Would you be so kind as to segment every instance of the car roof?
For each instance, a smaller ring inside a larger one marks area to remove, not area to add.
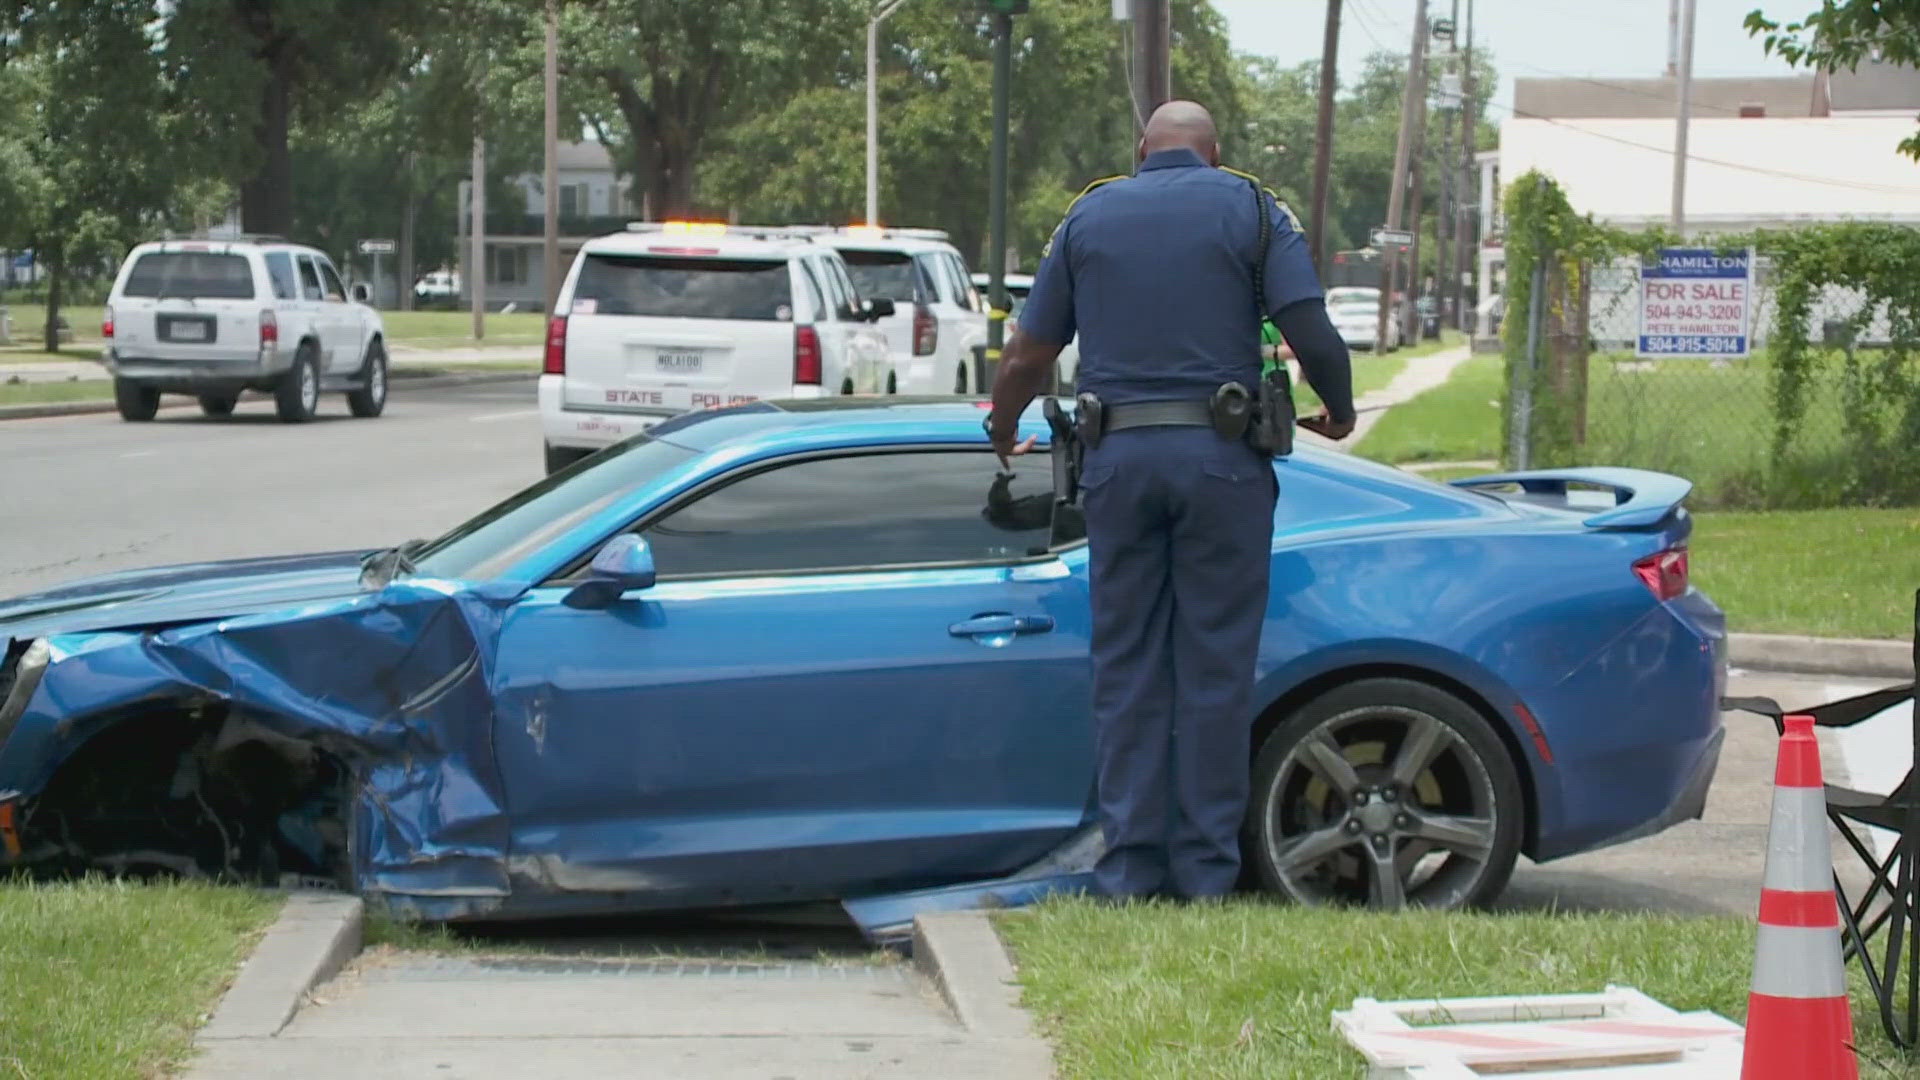
[[[667,232],[654,230],[613,233],[590,239],[583,246],[583,252],[639,255],[660,254],[701,257],[790,255],[829,249],[817,244],[808,236],[780,231],[777,227],[728,227],[727,232],[716,234]]]
[[[131,253],[206,251],[224,254],[258,250],[287,250],[323,254],[311,246],[278,238],[256,237],[169,237],[136,244]]]

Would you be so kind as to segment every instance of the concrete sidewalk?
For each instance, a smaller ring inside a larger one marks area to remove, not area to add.
[[[531,371],[539,361],[540,349],[536,345],[486,346],[444,349],[419,349],[397,342],[390,347],[389,362],[394,369],[419,368],[457,368],[475,364],[526,363]],[[0,353],[0,384],[98,380],[108,378],[108,373],[100,361],[68,360],[8,363]]]
[[[1357,445],[1388,410],[1446,382],[1458,367],[1471,357],[1470,347],[1462,345],[1439,352],[1409,359],[1403,368],[1387,386],[1363,395],[1355,402],[1357,413],[1355,430],[1344,440],[1333,442],[1302,428],[1297,434],[1298,440],[1320,447],[1349,452]]]
[[[440,1077],[452,1080],[626,1076],[769,1080],[937,1077],[959,1080],[1044,1080],[1051,1075],[1051,1054],[1012,1003],[1011,968],[984,918],[967,915],[942,931],[966,954],[928,972],[929,961],[855,955],[819,960],[709,957],[635,959],[595,955],[465,956],[374,950],[316,988],[285,1026],[203,1031],[188,1080],[264,1080],[345,1076]]]

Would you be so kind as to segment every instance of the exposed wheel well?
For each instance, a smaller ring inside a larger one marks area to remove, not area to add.
[[[1388,664],[1369,664],[1331,670],[1292,687],[1266,706],[1255,719],[1250,755],[1256,755],[1270,733],[1297,709],[1337,686],[1370,678],[1397,678],[1423,683],[1455,696],[1481,714],[1506,748],[1520,781],[1524,804],[1525,819],[1522,850],[1531,853],[1537,845],[1538,805],[1532,761],[1511,726],[1493,705],[1470,687],[1436,672],[1412,666]]]
[[[136,711],[90,720],[101,727],[62,762],[44,788],[22,804],[20,862],[34,875],[56,877],[103,871],[122,874],[162,874],[276,884],[286,875],[341,887],[352,886],[350,807],[353,774],[345,759],[313,743],[288,736],[217,701],[145,703]]]

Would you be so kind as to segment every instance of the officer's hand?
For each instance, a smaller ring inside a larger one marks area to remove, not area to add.
[[[1037,443],[1037,436],[1030,436],[1025,440],[1017,444],[1013,443],[1011,439],[1004,440],[994,439],[994,449],[1004,469],[1011,471],[1011,458],[1023,455],[1029,452]]]
[[[1297,422],[1299,426],[1329,439],[1338,441],[1344,439],[1354,430],[1355,424],[1354,420],[1334,421],[1329,414],[1323,412],[1318,415],[1300,418]]]

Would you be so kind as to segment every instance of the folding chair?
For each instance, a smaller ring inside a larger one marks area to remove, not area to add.
[[[1913,710],[1909,771],[1891,793],[1884,795],[1827,784],[1825,788],[1828,817],[1871,876],[1871,882],[1857,899],[1850,896],[1836,869],[1835,884],[1844,930],[1843,960],[1859,959],[1870,990],[1878,1003],[1882,1027],[1897,1047],[1912,1048],[1920,1034],[1920,929],[1915,916],[1920,910],[1920,706]],[[1847,728],[1915,699],[1915,684],[1903,685],[1793,712],[1812,716],[1817,727]],[[1772,717],[1778,733],[1784,733],[1784,712],[1776,702],[1763,698],[1726,698],[1722,708]],[[1868,827],[1888,830],[1898,837],[1890,853],[1882,860],[1872,849]],[[1920,670],[1920,595],[1916,594],[1915,663]],[[1878,964],[1868,945],[1883,932],[1886,943]]]

